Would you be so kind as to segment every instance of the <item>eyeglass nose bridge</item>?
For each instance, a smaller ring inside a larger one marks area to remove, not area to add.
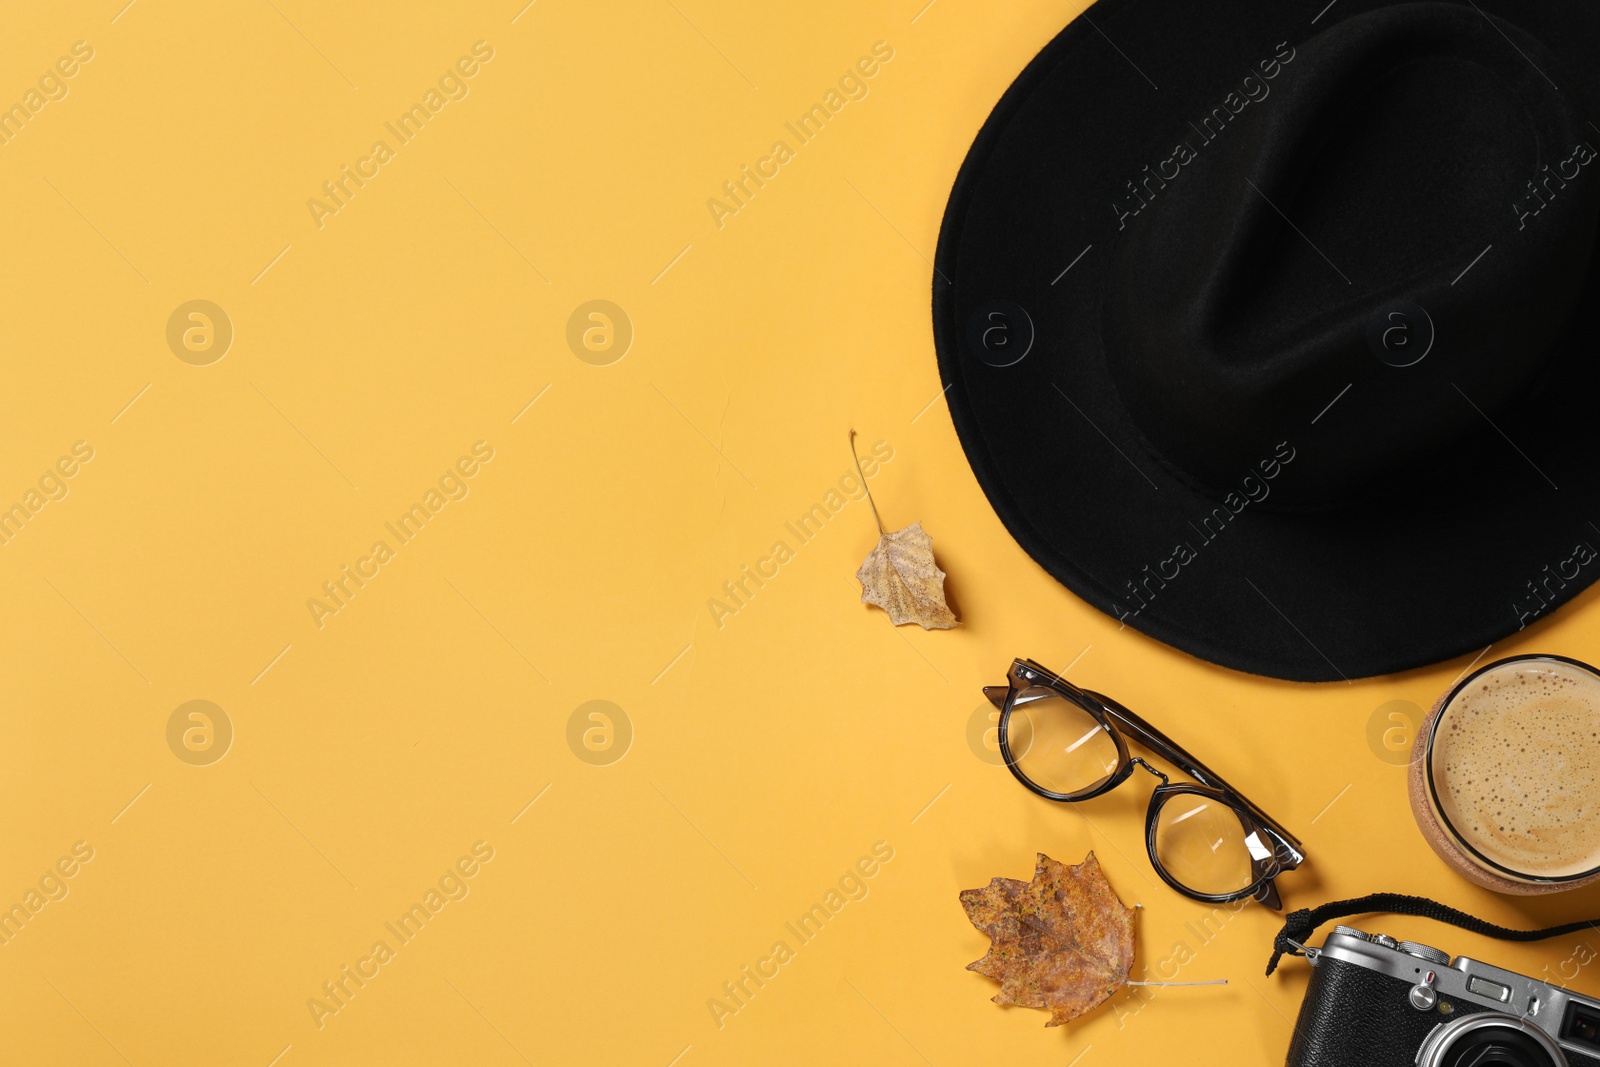
[[[1138,756],[1134,756],[1129,760],[1130,764],[1139,766],[1149,773],[1158,778],[1163,786],[1171,784],[1168,776],[1154,767],[1143,758]]]

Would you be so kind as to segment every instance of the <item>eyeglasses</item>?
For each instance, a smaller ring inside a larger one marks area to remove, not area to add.
[[[1224,903],[1251,897],[1278,911],[1282,905],[1274,883],[1280,873],[1297,868],[1305,859],[1299,840],[1169,738],[1128,709],[1099,693],[1079,688],[1031,660],[1014,660],[1005,686],[984,687],[985,696],[1001,710],[997,737],[1006,766],[1025,787],[1050,800],[1074,804],[1103,795],[1127,780],[1137,765],[1161,780],[1152,794],[1146,820],[1146,844],[1150,862],[1164,882],[1187,897],[1209,903]],[[1129,755],[1130,737],[1196,781],[1176,784],[1141,757]]]

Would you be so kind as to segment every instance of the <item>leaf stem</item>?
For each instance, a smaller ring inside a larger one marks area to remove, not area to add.
[[[1228,985],[1228,979],[1216,979],[1212,980],[1187,982],[1162,982],[1128,981],[1123,984],[1131,986],[1154,987],[1187,987]]]
[[[866,477],[863,473],[854,443],[857,432],[852,428],[849,432],[849,441],[853,459],[870,506],[881,535],[887,534],[874,502],[868,486]]]

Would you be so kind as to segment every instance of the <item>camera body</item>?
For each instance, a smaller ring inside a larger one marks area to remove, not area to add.
[[[1340,926],[1317,948],[1304,950],[1314,968],[1288,1052],[1287,1067],[1471,1067],[1488,1064],[1526,1067],[1600,1067],[1600,1002],[1525,976],[1427,946]]]

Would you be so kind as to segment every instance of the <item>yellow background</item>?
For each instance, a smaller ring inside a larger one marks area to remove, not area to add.
[[[940,395],[929,330],[929,261],[951,181],[980,123],[1013,77],[1080,5],[553,0],[350,8],[295,0],[77,2],[9,8],[0,39],[0,102],[18,99],[79,39],[95,56],[0,152],[0,327],[4,340],[0,505],[19,501],[77,440],[95,455],[0,553],[4,728],[0,751],[0,904],[18,901],[80,840],[95,854],[0,951],[4,1062],[92,1064],[668,1064],[1281,1063],[1306,968],[1260,974],[1278,917],[1252,904],[1205,944],[1188,927],[1208,911],[1155,884],[1140,845],[1145,781],[1075,811],[1030,797],[967,735],[984,685],[1028,654],[1150,715],[1304,837],[1312,863],[1280,882],[1291,909],[1379,889],[1430,894],[1512,924],[1600,913],[1594,892],[1519,904],[1463,885],[1424,846],[1406,810],[1404,772],[1368,744],[1368,721],[1390,700],[1427,706],[1471,658],[1398,677],[1304,688],[1214,669],[1115,625],[1051,581],[1010,541],[969,473]],[[994,984],[962,968],[986,950],[956,896],[996,875],[1029,878],[1036,850],[1073,863],[1093,848],[1122,897],[1141,904],[1138,973],[1187,943],[1184,979],[1229,978],[1226,988],[1127,992],[1076,1025],[1045,1031],[1043,1013],[991,1005]],[[860,605],[852,575],[877,535],[866,506],[851,502],[720,627],[706,605],[850,471],[850,426],[895,450],[870,483],[887,524],[921,520],[934,539],[963,628],[925,634]],[[719,230],[705,204],[881,40],[895,55],[828,127]],[[495,454],[421,533],[319,629],[306,605],[479,440]],[[495,57],[320,230],[306,205],[480,39]],[[320,1029],[306,1005],[479,840],[495,858]],[[591,298],[624,307],[636,333],[625,359],[595,367],[567,348],[567,316]],[[191,298],[225,308],[236,336],[223,360],[193,367],[167,349],[167,318]],[[167,747],[168,717],[196,698],[224,708],[236,735],[221,761],[193,767]],[[623,759],[591,766],[568,748],[568,717],[591,699],[620,706],[634,734]],[[1392,918],[1368,924],[1534,972],[1571,954],[1573,942],[1515,948]],[[1600,615],[1592,595],[1492,652],[1591,653]],[[784,931],[881,840],[894,856],[809,944]],[[781,939],[795,957],[720,1027],[707,1003]]]

